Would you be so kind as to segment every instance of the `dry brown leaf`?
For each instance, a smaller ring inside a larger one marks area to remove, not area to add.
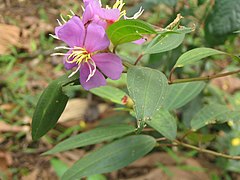
[[[20,131],[24,132],[28,132],[30,129],[30,127],[28,126],[14,126],[6,123],[2,121],[0,121],[0,132],[22,132]]]
[[[1,33],[0,40],[0,55],[2,54],[6,54],[10,52],[10,47],[13,46],[17,46],[19,45],[20,37],[20,28],[17,27],[12,25],[0,24],[0,35]]]
[[[145,165],[150,166],[154,166],[158,163],[161,162],[162,164],[169,165],[174,165],[175,163],[175,161],[166,153],[153,153],[149,155],[136,161],[129,166],[132,167],[136,167],[147,166]]]
[[[0,172],[4,172],[5,175],[8,176],[9,179],[11,179],[11,174],[8,169],[8,167],[12,165],[13,162],[12,157],[10,153],[0,151]]]
[[[5,111],[9,111],[14,109],[16,106],[15,104],[7,103],[9,104],[4,104],[0,105],[0,109]]]
[[[69,100],[65,109],[58,122],[61,123],[68,121],[75,120],[80,120],[84,119],[84,115],[88,107],[88,101],[85,99],[72,99],[70,100]]]
[[[211,81],[212,84],[227,92],[232,93],[238,90],[240,90],[240,79],[235,77],[227,76],[225,77],[214,79]]]
[[[65,163],[70,166],[72,166],[74,163],[85,155],[85,151],[80,149],[75,149],[73,150],[64,152],[56,154],[57,157]]]
[[[212,168],[208,169],[208,168],[200,164],[199,160],[196,160],[192,158],[182,158],[182,160],[181,165],[178,165],[177,164],[167,153],[160,152],[162,153],[153,153],[143,158],[136,161],[126,168],[126,172],[122,171],[126,176],[131,178],[126,179],[129,180],[160,180],[158,179],[165,180],[203,180],[201,179],[208,180],[209,178],[207,173],[208,170],[212,171]],[[145,173],[145,174],[140,175],[136,174],[131,177],[132,176],[129,173],[129,169],[136,172],[139,168],[141,169],[146,168],[151,169],[150,171]],[[186,166],[189,167],[202,169],[206,168],[206,172],[202,171],[198,171],[184,170],[179,167],[182,165],[186,167]],[[157,163],[161,163],[167,169],[172,176],[170,177],[160,168],[155,168],[157,164]]]
[[[82,99],[76,98],[78,99],[73,99],[69,100],[65,109],[58,122],[62,124],[68,121],[85,120],[86,116],[90,106],[87,99]],[[96,106],[97,110],[96,109],[97,113],[96,117],[100,116],[98,115],[100,114],[107,110],[109,107],[107,104],[101,103]]]
[[[37,180],[38,175],[39,173],[39,169],[34,169],[31,173],[26,176],[24,176],[20,179],[25,180]]]

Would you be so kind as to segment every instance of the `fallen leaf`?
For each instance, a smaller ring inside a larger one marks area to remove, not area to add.
[[[17,27],[12,25],[0,24],[0,35],[1,33],[0,40],[0,55],[9,53],[10,51],[11,46],[17,46],[19,45],[20,37],[20,28]]]
[[[6,123],[2,121],[0,121],[0,132],[22,132],[20,131],[24,132],[28,132],[30,129],[30,127],[28,126],[14,126]]]
[[[9,168],[12,164],[13,162],[11,154],[6,152],[0,151],[0,172],[1,172],[5,173],[3,174],[9,178],[7,179],[11,179],[11,174],[9,170]]]
[[[91,104],[90,106],[87,99],[83,99],[75,98],[77,99],[73,99],[69,100],[65,109],[58,122],[62,124],[62,125],[66,125],[68,121],[75,121],[79,122],[79,120],[88,120],[91,114],[91,119],[92,119],[96,120],[99,116],[102,113],[108,109],[109,107],[107,104],[103,103],[97,104],[93,109]],[[92,115],[93,113],[92,109],[93,111],[94,109],[94,116]]]
[[[240,79],[235,77],[227,76],[225,77],[214,79],[211,81],[212,84],[218,87],[226,92],[233,93],[238,90],[240,90]]]

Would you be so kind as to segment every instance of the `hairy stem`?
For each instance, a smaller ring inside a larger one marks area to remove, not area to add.
[[[176,143],[178,145],[191,149],[204,153],[210,154],[216,156],[225,158],[235,160],[240,160],[240,156],[233,156],[226,154],[221,153],[206,149],[205,149],[195,146],[185,143],[181,142],[182,141],[175,140],[174,143]]]
[[[144,55],[145,54],[140,54],[136,61],[135,61],[134,65],[137,65]]]
[[[171,75],[169,79],[169,84],[185,83],[187,82],[202,81],[208,81],[213,79],[227,76],[235,74],[240,73],[240,69],[238,70],[229,72],[220,74],[213,75],[211,76],[201,77],[195,78],[191,78],[181,79],[171,80]]]

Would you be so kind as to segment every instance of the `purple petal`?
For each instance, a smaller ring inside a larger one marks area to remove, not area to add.
[[[146,38],[142,38],[140,39],[132,42],[139,45],[140,45],[146,42],[147,41]]]
[[[92,8],[91,4],[87,6],[86,5],[85,11],[84,11],[82,19],[83,19],[83,23],[85,24],[90,21],[94,19],[95,14],[94,13],[93,6]]]
[[[120,12],[119,9],[109,9],[101,8],[97,13],[101,18],[106,20],[109,21],[114,22],[118,20],[120,16]]]
[[[71,47],[78,46],[78,47],[82,47],[83,46],[83,42],[85,37],[85,29],[83,24],[81,20],[78,16],[73,16],[68,22],[61,26],[55,28],[55,32],[56,36],[67,44]]]
[[[96,7],[101,7],[101,5],[98,0],[83,0],[84,4],[85,8],[86,7],[90,4]]]
[[[87,6],[83,14],[83,23],[86,24],[89,22],[91,22],[101,26],[105,29],[107,28],[107,22],[99,17],[99,16],[95,13],[99,10],[95,8],[95,9],[93,8],[91,4]]]
[[[71,55],[72,50],[71,50],[66,53],[68,54],[64,56],[63,61],[65,69],[69,70],[75,67],[76,66],[78,65],[75,63],[70,63],[66,62],[67,58],[69,55],[70,53]],[[68,59],[71,61],[73,58]]]
[[[110,44],[110,42],[106,34],[105,29],[101,26],[98,25],[94,23],[90,23],[87,28],[85,44],[84,44],[87,51],[91,53],[97,51],[103,50],[107,48]]]
[[[80,82],[83,88],[87,90],[91,90],[90,89],[102,86],[105,86],[106,84],[106,80],[102,74],[103,73],[100,73],[97,69],[93,77],[91,77],[91,78],[87,83],[86,81],[88,77],[90,72],[87,63],[86,63],[82,64],[82,65],[80,69]]]
[[[93,60],[96,64],[99,69],[107,76],[111,79],[115,80],[119,79],[121,75],[123,70],[123,66],[120,58],[116,55],[112,53],[99,53],[101,54],[97,54],[92,57]]]

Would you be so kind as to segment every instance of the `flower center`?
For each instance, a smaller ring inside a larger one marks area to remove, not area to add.
[[[96,65],[92,58],[91,59],[91,54],[84,48],[74,46],[74,48],[72,50],[71,54],[67,57],[66,62],[69,63],[76,63],[77,65],[77,69],[68,76],[71,77],[75,74],[80,70],[82,64],[86,63],[88,67],[89,71],[89,74],[86,80],[87,83],[94,75],[96,71],[97,70]]]
[[[71,54],[67,57],[66,62],[69,63],[75,63],[79,65],[82,63],[89,62],[87,61],[91,60],[91,54],[85,49],[80,47],[76,47],[76,45],[73,49]]]

